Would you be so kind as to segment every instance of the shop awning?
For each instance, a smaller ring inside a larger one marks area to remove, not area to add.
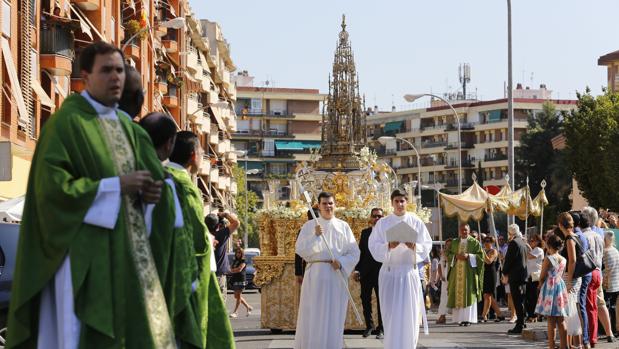
[[[3,58],[6,66],[10,81],[11,85],[11,90],[16,102],[18,111],[19,119],[20,124],[27,125],[29,117],[26,106],[24,101],[20,84],[16,69],[16,65],[14,63],[9,43],[7,39],[1,36],[1,46]]]
[[[275,146],[277,150],[302,150],[320,148],[322,142],[318,141],[275,141]]]
[[[399,132],[402,128],[404,121],[397,121],[393,122],[390,122],[386,123],[383,129],[383,131],[386,133],[390,133],[388,132],[394,133]]]

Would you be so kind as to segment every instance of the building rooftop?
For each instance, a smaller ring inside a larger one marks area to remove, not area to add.
[[[616,51],[615,51],[599,57],[598,60],[598,65],[603,66],[607,65],[612,62],[615,61],[619,61],[619,50],[618,50]]]

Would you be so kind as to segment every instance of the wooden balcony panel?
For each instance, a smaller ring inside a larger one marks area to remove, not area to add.
[[[72,0],[73,3],[77,5],[80,9],[87,11],[94,11],[99,9],[99,1],[97,0]]]
[[[63,76],[67,76],[71,75],[72,69],[72,60],[68,57],[58,54],[40,54],[40,68],[49,71],[52,75]]]

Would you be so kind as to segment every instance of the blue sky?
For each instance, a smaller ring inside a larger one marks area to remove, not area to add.
[[[216,1],[190,0],[196,16],[219,22],[231,47],[232,57],[238,70],[248,70],[255,78],[256,85],[261,85],[268,79],[274,87],[318,88],[325,93],[342,16],[345,12],[360,81],[360,91],[366,95],[367,106],[377,104],[381,110],[389,109],[393,103],[399,110],[412,106],[402,100],[404,93],[453,92],[458,89],[458,65],[464,62],[470,63],[472,79],[466,90],[476,91],[480,99],[502,98],[507,77],[507,20],[505,0],[436,0],[424,1],[384,0],[380,1],[360,0],[270,0]],[[575,98],[575,91],[583,91],[588,85],[595,94],[601,93],[601,87],[606,85],[606,68],[596,65],[599,56],[619,49],[617,22],[616,18],[619,13],[619,0],[512,0],[514,85],[519,82],[532,87],[544,82],[553,92],[553,98]]]

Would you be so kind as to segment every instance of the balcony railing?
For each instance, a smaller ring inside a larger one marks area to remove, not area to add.
[[[461,142],[461,148],[464,149],[469,149],[474,148],[474,143],[472,142]],[[458,148],[458,142],[450,142],[445,148],[447,149],[445,150],[456,149]]]
[[[41,36],[40,45],[40,54],[55,54],[64,56],[70,59],[74,59],[74,36],[72,32],[61,25],[53,23],[44,23],[41,25],[40,38]]]
[[[484,157],[484,161],[496,161],[507,160],[507,155],[503,154],[497,154],[493,155],[485,155]]]
[[[443,147],[447,146],[448,143],[445,141],[439,141],[437,142],[422,142],[421,147],[422,148],[428,148]]]
[[[419,130],[421,131],[434,130],[442,130],[444,129],[446,125],[444,124],[441,124],[437,125],[433,125],[421,126]]]
[[[448,179],[446,182],[446,183],[448,187],[457,187],[458,185],[458,179]],[[471,185],[472,185],[472,180],[470,179],[464,179],[462,183],[463,189]]]
[[[473,130],[475,127],[476,123],[470,122],[466,122],[464,123],[460,123],[460,129],[463,130]],[[446,131],[452,131],[457,130],[457,124],[453,123],[452,124],[448,124],[446,128]]]

